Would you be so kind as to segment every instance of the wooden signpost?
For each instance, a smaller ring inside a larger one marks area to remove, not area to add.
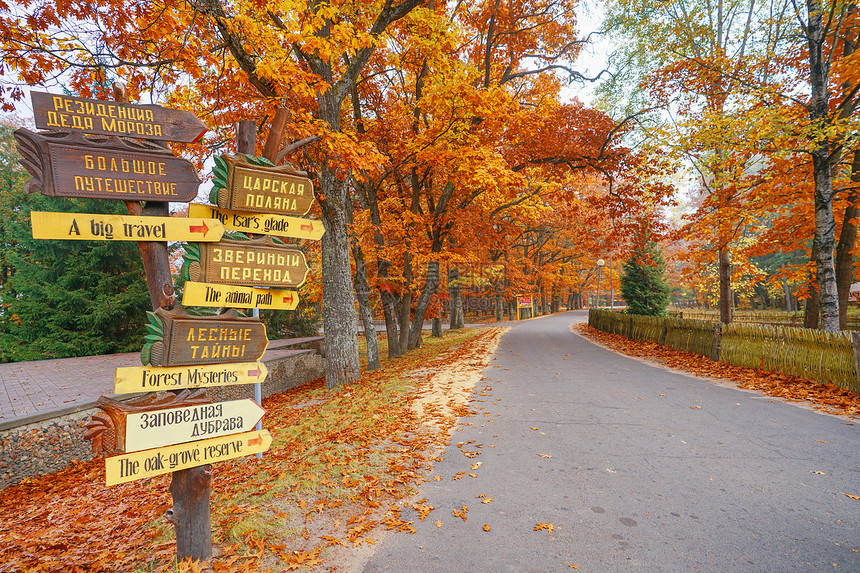
[[[114,394],[169,391],[191,388],[202,388],[244,384],[260,383],[266,379],[268,372],[266,365],[261,362],[250,362],[246,363],[232,363],[221,365],[200,365],[181,367],[122,367],[115,369]]]
[[[161,217],[45,212],[31,211],[32,232],[35,239],[132,241],[205,241],[218,242],[224,234],[224,227],[217,219],[195,218]]]
[[[272,442],[272,435],[266,430],[255,431],[212,438],[195,442],[142,451],[106,458],[105,462],[106,474],[106,484],[110,486],[155,476],[255,454],[268,450]],[[168,518],[174,516],[170,512]]]
[[[219,220],[227,230],[237,231],[245,233],[255,233],[281,237],[315,240],[320,240],[325,232],[324,226],[321,221],[288,216],[231,211],[201,204],[191,203],[189,207],[189,217],[213,218]]]
[[[299,296],[297,291],[277,289],[264,289],[249,287],[235,286],[187,281],[184,288],[182,304],[186,306],[194,306],[228,308],[244,308],[286,310],[294,310],[298,306]]]
[[[234,155],[226,154],[216,158],[215,180],[210,200],[220,208],[236,211],[293,216],[302,216],[308,212],[314,200],[312,183],[305,172],[299,171],[288,165],[277,167],[269,165],[251,163],[246,155]]]
[[[147,341],[141,353],[142,365],[172,366],[233,363],[259,360],[263,355],[268,344],[265,326],[255,317],[239,317],[233,308],[218,316],[196,317],[179,308],[172,310],[159,309],[154,313],[149,313],[149,320]]]
[[[129,413],[126,418],[124,448],[126,453],[237,433],[251,430],[266,412],[251,399],[243,399],[195,406],[155,410],[157,411]]]
[[[270,237],[266,236],[245,241],[224,239],[217,243],[198,244],[196,249],[190,245],[186,247],[185,263],[187,265],[189,279],[195,282],[208,282],[220,284],[265,286],[279,288],[296,288],[304,283],[308,270],[304,254],[296,248],[275,243]]]
[[[37,191],[50,196],[85,198],[116,199],[131,201],[189,202],[196,197],[200,180],[192,163],[155,144],[113,137],[86,138],[80,133],[35,133],[20,127],[14,133],[24,168],[33,176],[25,185],[28,192]]]
[[[67,131],[79,130],[84,133],[122,136],[172,142],[197,142],[208,129],[196,116],[187,111],[168,109],[155,105],[144,105],[98,100],[31,91],[30,95],[37,129]]]

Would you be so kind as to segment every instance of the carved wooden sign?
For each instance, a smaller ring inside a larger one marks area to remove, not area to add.
[[[163,141],[180,142],[197,142],[207,130],[206,126],[190,112],[165,108],[155,105],[144,105],[106,101],[31,91],[30,95],[37,129],[65,131],[79,131],[90,134],[123,136]]]
[[[218,307],[229,308],[249,308],[283,310],[295,310],[299,302],[298,291],[277,289],[267,289],[210,283],[201,283],[190,281],[186,281],[183,291],[182,304],[186,306]]]
[[[219,220],[226,229],[240,232],[302,239],[317,240],[321,239],[325,231],[322,221],[289,216],[231,211],[192,202],[189,206],[189,217],[213,218]]]
[[[180,308],[168,311],[162,308],[154,312],[148,312],[147,336],[141,354],[141,361],[144,366],[171,366],[215,364],[255,361],[262,357],[268,344],[265,325],[256,317],[239,317],[233,309],[217,316],[203,317],[190,315]]]
[[[226,154],[215,158],[216,162],[214,173],[213,189],[210,195],[210,202],[223,209],[246,212],[273,214],[291,216],[302,216],[308,212],[314,200],[312,183],[305,172],[300,171],[289,165],[277,167],[269,165],[251,163],[259,160],[243,155]]]
[[[303,284],[309,270],[303,253],[295,248],[275,243],[271,237],[264,236],[257,239],[247,240],[234,240],[224,239],[217,243],[194,243],[185,245],[186,252],[183,269],[188,279],[195,282],[207,282],[233,285],[282,288],[294,288]]]
[[[269,370],[263,362],[251,362],[249,363],[234,363],[214,365],[202,365],[178,367],[120,367],[115,370],[114,394],[144,392],[156,392],[189,388],[201,388],[265,382]]]
[[[25,185],[28,192],[37,191],[50,196],[111,199],[135,201],[189,202],[196,197],[200,180],[192,163],[155,144],[116,137],[100,137],[86,138],[79,133],[35,133],[20,127],[14,134],[24,167],[33,177]]]
[[[272,436],[266,429],[224,436],[188,443],[105,458],[106,478],[106,485],[110,486],[222,461],[259,453],[267,451],[272,443]]]
[[[86,425],[87,429],[83,438],[92,440],[93,455],[125,451],[126,422],[129,414],[135,412],[150,412],[167,407],[179,407],[192,406],[211,403],[204,390],[184,390],[176,394],[171,393],[161,394],[151,393],[145,396],[122,402],[113,399],[103,395],[96,401],[100,410],[93,415],[91,420]]]
[[[129,241],[143,242],[148,241],[219,241],[224,234],[224,226],[216,219],[142,216],[45,212],[31,211],[32,234],[34,239]]]

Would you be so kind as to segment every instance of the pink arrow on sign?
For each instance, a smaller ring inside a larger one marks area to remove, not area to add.
[[[251,371],[250,369],[247,373],[248,377],[249,376],[259,377],[262,373],[262,371],[259,367]]]
[[[189,225],[189,231],[193,233],[198,233],[202,232],[204,237],[205,237],[209,230],[208,226],[205,223],[205,221],[203,221],[202,225]]]
[[[303,231],[307,231],[312,232],[313,230],[313,225],[312,223],[310,224],[301,224],[299,228]]]
[[[258,434],[257,437],[249,439],[247,443],[249,447],[250,446],[261,444],[263,443],[263,440],[262,435]]]

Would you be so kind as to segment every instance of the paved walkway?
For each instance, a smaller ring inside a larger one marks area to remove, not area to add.
[[[124,353],[112,355],[0,364],[0,429],[80,410],[88,407],[103,394],[112,394],[115,369],[119,367],[140,366],[140,353]]]
[[[859,425],[856,420],[831,416],[755,393],[656,367],[597,346],[569,331],[570,323],[585,320],[584,311],[522,321],[505,334],[471,401],[475,414],[461,419],[451,444],[438,457],[429,481],[421,485],[415,499],[435,508],[423,522],[412,509],[402,508],[403,520],[413,520],[416,533],[387,535],[378,543],[363,572],[468,571],[473,573],[590,571],[603,573],[776,572],[860,571],[860,501],[851,497],[860,495]]]

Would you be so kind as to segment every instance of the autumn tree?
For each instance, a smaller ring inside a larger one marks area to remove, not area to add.
[[[217,145],[237,119],[256,118],[263,128],[263,118],[281,106],[291,110],[286,136],[302,144],[315,143],[302,157],[317,179],[316,191],[325,227],[322,262],[324,327],[328,341],[327,385],[335,386],[359,377],[356,315],[354,310],[349,259],[350,254],[348,183],[352,168],[374,161],[341,127],[342,104],[391,23],[399,20],[422,2],[418,0],[364,2],[258,2],[206,0],[167,5],[103,1],[66,3],[62,15],[53,3],[19,7],[30,12],[24,21],[16,10],[4,9],[0,18],[5,70],[27,84],[47,84],[61,77],[77,92],[88,96],[93,80],[109,68],[130,85],[132,99],[145,92],[172,105],[184,107],[207,119],[216,132],[210,143]],[[21,86],[5,87],[5,97],[21,98]],[[296,151],[301,145],[286,146],[285,151]]]

